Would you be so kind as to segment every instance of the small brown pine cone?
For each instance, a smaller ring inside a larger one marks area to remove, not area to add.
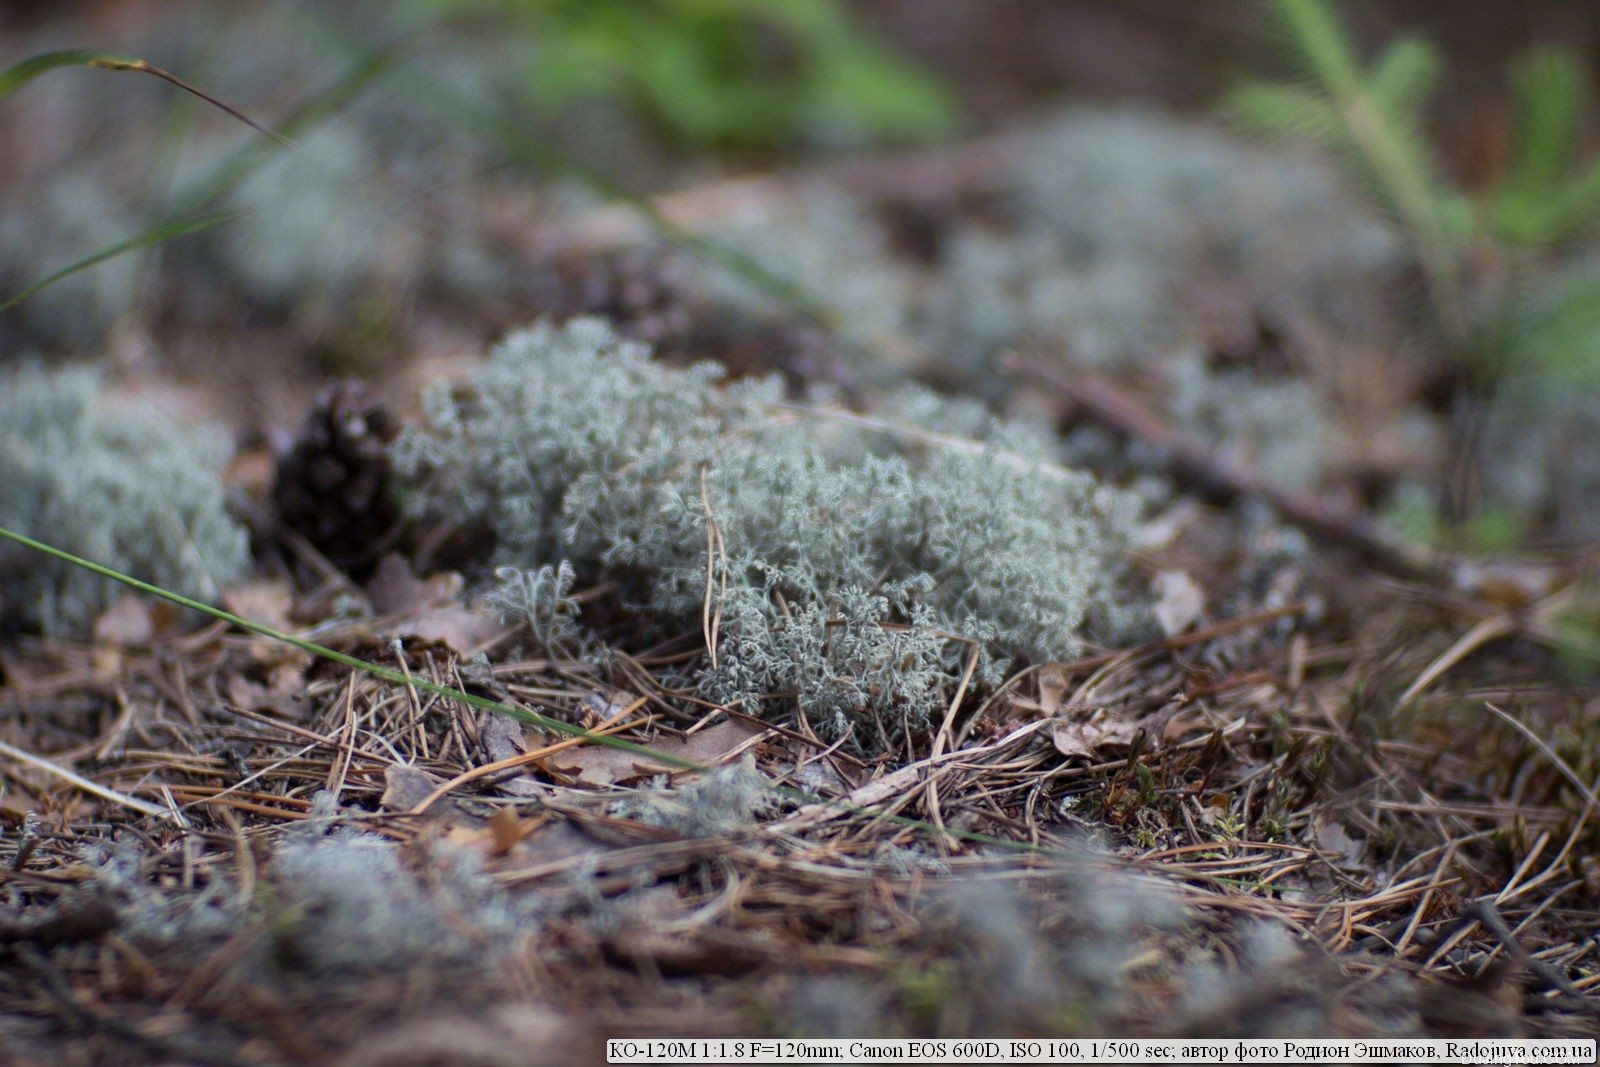
[[[692,299],[679,260],[656,249],[635,248],[564,264],[564,272],[571,312],[611,318],[625,336],[654,344],[659,350],[681,343],[690,326],[693,314]]]
[[[282,525],[300,534],[337,566],[356,568],[371,562],[397,524],[399,515],[391,490],[391,467],[388,450],[397,433],[397,426],[379,399],[358,381],[346,380],[327,386],[317,398],[297,441],[280,462],[274,497]]]

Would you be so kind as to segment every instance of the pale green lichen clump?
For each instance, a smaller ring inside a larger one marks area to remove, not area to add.
[[[247,532],[229,514],[219,474],[232,448],[215,428],[179,426],[152,407],[110,401],[103,393],[99,373],[85,366],[54,370],[27,363],[0,374],[0,526],[168,589],[200,599],[214,600],[222,586],[242,575],[249,561]],[[119,587],[112,581],[9,542],[0,542],[0,590],[6,619],[55,634],[81,626],[108,603]]]
[[[860,714],[875,714],[894,723],[921,720],[944,699],[968,649],[949,635],[969,636],[985,650],[989,669],[1004,655],[1044,659],[1076,653],[1087,617],[1118,597],[1124,547],[1134,528],[1133,502],[1082,472],[1064,470],[1016,449],[1016,438],[997,426],[981,442],[941,443],[925,432],[892,432],[784,409],[777,380],[720,385],[721,369],[706,364],[679,371],[652,362],[648,347],[620,340],[605,322],[589,319],[517,333],[496,349],[465,399],[439,389],[428,398],[432,428],[407,434],[396,448],[401,471],[425,480],[417,504],[486,520],[499,538],[495,563],[525,572],[567,558],[587,581],[603,572],[624,582],[662,623],[699,625],[706,607],[710,531],[712,608],[719,619],[716,662],[699,677],[708,696],[760,709],[767,697],[793,697],[818,726],[840,733]]]

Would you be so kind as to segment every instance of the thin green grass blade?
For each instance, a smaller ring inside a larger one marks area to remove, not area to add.
[[[145,73],[161,79],[195,96],[266,136],[286,145],[293,145],[288,139],[231,106],[167,71],[138,58],[87,50],[66,50],[30,57],[0,71],[0,100],[4,98],[45,72],[63,67],[78,66],[118,71]]]
[[[104,247],[27,286],[0,305],[1,313],[57,281],[116,257],[179,236],[224,224],[247,213],[249,208],[193,214],[223,198],[270,155],[295,144],[288,138],[273,134],[276,144],[263,146],[259,142],[235,156],[179,198],[176,220],[163,222],[139,234]],[[386,49],[380,49],[364,56],[331,86],[294,112],[284,125],[296,132],[312,127],[359,93],[367,84],[388,68],[392,60]],[[69,53],[73,55],[97,55],[93,53]]]
[[[569,723],[383,667],[253,621],[100,565],[0,526],[0,537],[160,598],[381,679],[549,730],[638,755],[651,763],[671,765],[685,771],[706,772],[713,766],[663,753],[655,749],[612,736],[601,735]],[[1048,846],[1021,842],[931,823],[906,816],[869,812],[842,801],[790,786],[769,786],[775,793],[794,802],[838,808],[842,813],[863,815],[895,825],[1001,849],[1082,863],[1084,855]],[[1201,876],[1207,881],[1230,883],[1239,880]]]
[[[138,62],[134,58],[87,50],[66,50],[37,55],[20,61],[0,71],[0,100],[4,98],[42,74],[55,69],[72,66],[89,66],[110,61],[125,63]]]
[[[197,99],[182,93],[173,95],[151,140],[150,161],[142,180],[142,201],[156,205],[172,188],[183,148],[197,125]],[[186,47],[181,65],[203,83],[208,79],[217,53],[217,43],[223,32],[225,21],[219,18],[209,29],[204,40]],[[133,302],[137,307],[149,292],[158,257],[153,254],[138,254],[136,258]],[[160,217],[173,217],[188,213],[155,210],[150,214]]]
[[[618,748],[687,770],[706,771],[705,765],[660,753],[643,745],[597,734],[560,720],[440,685],[362,660],[132,577],[0,526],[0,536],[73,565],[257,634],[282,642],[309,653],[373,675],[379,678],[467,704],[473,707],[508,715],[530,725]]]
[[[334,82],[299,106],[279,124],[292,135],[302,135],[341,109],[391,68],[396,60],[395,46],[390,45],[365,50],[356,55],[350,65]],[[254,142],[222,164],[209,175],[195,183],[175,199],[173,210],[177,212],[192,212],[211,206],[235,188],[268,158],[282,150],[282,145]]]
[[[150,74],[167,82],[222,111],[284,147],[294,147],[291,140],[171,73],[136,57],[81,49],[45,53],[22,60],[0,71],[0,101],[49,70],[75,66]],[[164,221],[142,232],[99,249],[30,284],[0,304],[1,313],[52,284],[118,256],[179,236],[207,229],[233,220],[243,215],[242,209],[195,215]]]
[[[248,213],[249,209],[233,209],[180,220],[160,225],[124,240],[102,248],[32,283],[0,304],[0,312],[7,310],[41,290],[58,281],[120,255],[189,233],[197,232],[230,222]]]

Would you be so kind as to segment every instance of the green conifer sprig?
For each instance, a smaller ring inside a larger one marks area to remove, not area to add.
[[[1303,135],[1344,159],[1374,204],[1388,215],[1414,246],[1442,327],[1452,342],[1464,345],[1469,332],[1460,253],[1472,217],[1465,201],[1444,182],[1421,130],[1421,110],[1438,78],[1440,63],[1432,45],[1415,38],[1397,39],[1364,68],[1343,28],[1322,0],[1272,0],[1266,5],[1278,27],[1287,52],[1306,73],[1303,84],[1249,83],[1234,91],[1228,105],[1237,121],[1270,132]]]
[[[1600,274],[1587,247],[1600,227],[1600,161],[1581,153],[1588,101],[1585,75],[1575,57],[1556,48],[1536,51],[1511,64],[1512,129],[1505,157],[1484,188],[1469,190],[1448,184],[1424,133],[1424,109],[1442,70],[1438,52],[1415,37],[1395,41],[1364,65],[1326,0],[1264,0],[1289,54],[1307,75],[1300,84],[1253,83],[1241,87],[1229,98],[1232,115],[1247,126],[1309,139],[1345,162],[1372,202],[1398,223],[1427,279],[1432,310],[1445,340],[1470,372],[1477,401],[1467,434],[1477,442],[1491,498],[1524,511],[1572,515],[1564,499],[1599,478],[1593,450],[1564,445],[1600,415]],[[1586,518],[1570,532],[1591,529]]]
[[[1470,193],[1447,182],[1424,133],[1424,110],[1440,80],[1442,64],[1435,46],[1414,36],[1396,39],[1364,66],[1330,6],[1322,0],[1266,0],[1286,52],[1306,74],[1299,84],[1248,82],[1230,95],[1228,107],[1236,121],[1262,130],[1305,137],[1343,159],[1374,204],[1393,219],[1412,244],[1428,280],[1431,299],[1447,338],[1463,352],[1483,352],[1479,331],[1506,310],[1494,303],[1519,296],[1515,285],[1503,286],[1500,294],[1475,292],[1466,270],[1466,253],[1472,241],[1486,242],[1509,253],[1530,254],[1568,245],[1592,233],[1600,222],[1600,160],[1585,163],[1578,157],[1586,110],[1583,72],[1570,53],[1546,48],[1521,58],[1511,67],[1513,129],[1505,169],[1483,190]]]
[[[1534,249],[1568,242],[1592,232],[1600,216],[1600,160],[1584,164],[1578,156],[1587,111],[1583,72],[1570,53],[1546,48],[1523,57],[1512,66],[1514,126],[1510,161],[1505,174],[1490,193],[1486,214],[1492,233],[1507,244]]]

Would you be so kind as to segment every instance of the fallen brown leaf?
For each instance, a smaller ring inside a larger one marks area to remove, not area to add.
[[[148,598],[132,593],[122,593],[92,623],[93,637],[97,643],[122,647],[149,644],[157,629]]]
[[[292,719],[305,719],[310,713],[310,703],[304,680],[304,673],[310,658],[303,653],[267,666],[265,682],[256,681],[243,674],[233,674],[226,683],[229,700],[235,705],[252,710],[268,710]]]
[[[1134,723],[1102,718],[1094,721],[1082,721],[1058,720],[1049,726],[1049,736],[1058,753],[1068,757],[1080,756],[1093,758],[1103,755],[1107,749],[1115,748],[1126,749],[1142,727],[1143,723]]]
[[[1197,623],[1204,608],[1205,598],[1203,590],[1186,571],[1161,571],[1152,581],[1153,591],[1157,598],[1153,612],[1166,637],[1173,637],[1189,629]]]
[[[528,828],[528,824],[511,808],[500,808],[488,819],[488,828],[492,841],[491,856],[503,856],[509,853],[521,840]]]
[[[414,766],[401,764],[388,767],[385,771],[385,790],[379,802],[388,811],[403,813],[411,812],[443,782]],[[436,820],[462,820],[481,825],[481,820],[469,818],[449,797],[442,797],[427,809],[427,817]]]
[[[1313,834],[1319,849],[1336,855],[1335,863],[1342,867],[1366,870],[1370,868],[1365,864],[1366,842],[1348,834],[1342,825],[1335,820],[1319,814],[1313,821]]]
[[[337,1063],[339,1067],[429,1067],[446,1063],[466,1067],[546,1067],[585,1062],[599,1062],[603,1049],[599,1039],[555,1008],[529,1003],[508,1003],[483,1012],[468,1014],[440,1014],[403,1022],[388,1032],[376,1032],[361,1039]]]
[[[277,461],[271,447],[259,446],[252,448],[242,449],[236,453],[223,470],[222,479],[224,485],[242,491],[256,500],[265,500],[269,498],[277,476]]]
[[[1068,688],[1068,679],[1065,672],[1059,666],[1053,665],[1041,669],[1037,676],[1039,692],[1039,708],[1045,717],[1053,717],[1058,714]]]
[[[794,951],[762,933],[718,927],[687,933],[656,930],[648,926],[629,924],[602,942],[607,956],[624,965],[643,966],[671,975],[741,975],[789,954]]]
[[[454,572],[437,573],[424,579],[415,575],[409,562],[401,556],[391,553],[380,560],[366,586],[368,596],[375,612],[384,615],[421,612],[425,609],[455,601],[462,588],[462,578]]]
[[[478,718],[479,743],[486,763],[497,763],[523,754],[529,750],[527,728],[519,721],[498,713],[483,711]],[[540,786],[520,772],[508,771],[498,783],[500,791],[516,796],[530,797],[544,792]],[[542,738],[536,743],[543,744]]]
[[[547,760],[551,767],[574,778],[578,784],[597,787],[627,782],[659,774],[680,772],[683,768],[670,761],[674,758],[712,766],[741,746],[766,731],[737,720],[727,720],[700,731],[685,740],[667,740],[652,746],[652,750],[667,758],[659,762],[633,752],[596,744],[590,744],[553,755]]]
[[[425,611],[384,627],[384,638],[413,637],[444,644],[462,656],[471,656],[496,644],[514,629],[502,623],[486,610],[477,610],[458,605],[449,605]]]
[[[251,621],[283,631],[290,629],[290,610],[293,604],[293,593],[285,581],[261,581],[248,583],[225,590],[221,598],[222,605],[227,611]]]

